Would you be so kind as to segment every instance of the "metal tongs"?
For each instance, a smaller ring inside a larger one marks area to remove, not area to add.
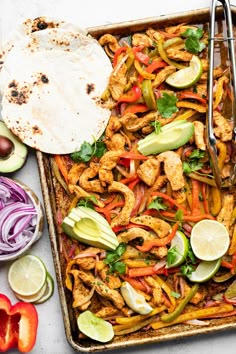
[[[210,27],[209,50],[209,72],[208,95],[208,107],[206,123],[207,127],[207,144],[211,159],[213,172],[215,179],[216,184],[218,188],[229,187],[236,184],[236,164],[234,164],[234,167],[228,182],[226,184],[222,183],[221,175],[218,163],[216,144],[216,138],[214,134],[213,127],[213,80],[214,58],[214,45],[215,41],[228,41],[228,53],[230,64],[231,78],[233,90],[233,107],[232,111],[233,115],[233,144],[236,144],[236,75],[235,56],[234,43],[235,39],[233,33],[232,16],[231,11],[230,4],[229,0],[212,0],[210,16]],[[227,37],[215,37],[215,19],[217,2],[221,3],[223,7],[224,13],[227,29]]]

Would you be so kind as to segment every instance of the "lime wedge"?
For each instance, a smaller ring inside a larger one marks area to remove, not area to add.
[[[182,89],[183,88],[187,88],[195,84],[200,78],[202,74],[202,65],[201,61],[197,56],[193,56],[188,67],[179,70],[173,73],[167,77],[166,82],[168,84],[176,88]]]
[[[170,249],[168,250],[167,259],[167,268],[176,267],[183,263],[185,260],[187,256],[189,248],[189,242],[187,238],[183,232],[177,230],[176,234],[172,240]]]
[[[21,296],[29,296],[36,295],[42,288],[45,285],[47,273],[46,268],[43,262],[37,257],[33,255],[25,255],[12,263],[9,269],[8,274],[8,281],[10,286],[14,292]]]
[[[121,287],[120,290],[123,297],[127,305],[134,311],[142,315],[149,314],[153,309],[146,301],[143,295],[142,295],[135,290],[128,282],[124,282]]]
[[[77,319],[77,322],[79,330],[88,337],[95,340],[103,343],[108,342],[114,337],[114,333],[112,325],[108,322],[98,317],[91,312],[92,311],[87,310],[79,315]]]
[[[199,283],[207,281],[213,277],[217,272],[221,264],[221,258],[218,259],[213,261],[204,261],[200,262],[198,266],[195,271],[191,273],[188,277],[190,281]]]
[[[201,260],[210,261],[216,260],[223,256],[227,252],[230,242],[229,234],[225,226],[219,222],[215,220],[203,220],[194,225],[191,234],[190,241],[192,249],[196,257]]]

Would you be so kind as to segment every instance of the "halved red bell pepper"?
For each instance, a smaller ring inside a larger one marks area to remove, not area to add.
[[[38,315],[34,305],[20,301],[13,305],[11,303],[8,297],[3,294],[0,294],[0,352],[4,352],[12,348],[18,348],[19,351],[23,353],[31,351],[34,346],[36,339],[37,333],[38,319]]]

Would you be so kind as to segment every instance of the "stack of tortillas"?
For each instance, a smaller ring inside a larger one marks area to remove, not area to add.
[[[82,143],[87,142],[92,143],[102,135],[110,116],[110,110],[101,106],[101,96],[107,86],[112,69],[111,63],[102,48],[97,41],[80,28],[74,25],[41,17],[34,20],[28,20],[17,30],[9,41],[4,45],[3,62],[0,74],[0,88],[2,99],[2,118],[10,130],[26,144],[41,151],[54,154],[62,154],[71,153],[79,150]]]

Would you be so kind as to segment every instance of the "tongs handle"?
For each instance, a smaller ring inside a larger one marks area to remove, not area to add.
[[[212,162],[213,173],[215,178],[216,185],[221,189],[222,181],[217,158],[216,140],[213,129],[213,87],[214,53],[214,46],[215,36],[215,24],[216,6],[217,2],[221,2],[223,8],[226,21],[227,25],[227,38],[224,39],[228,41],[228,46],[229,58],[231,66],[232,81],[233,91],[233,107],[234,141],[235,143],[236,135],[236,81],[236,74],[235,59],[234,42],[233,29],[231,9],[229,0],[212,0],[210,15],[210,27],[209,50],[209,73],[208,92],[208,96],[207,125],[207,138],[208,148],[211,156]]]

